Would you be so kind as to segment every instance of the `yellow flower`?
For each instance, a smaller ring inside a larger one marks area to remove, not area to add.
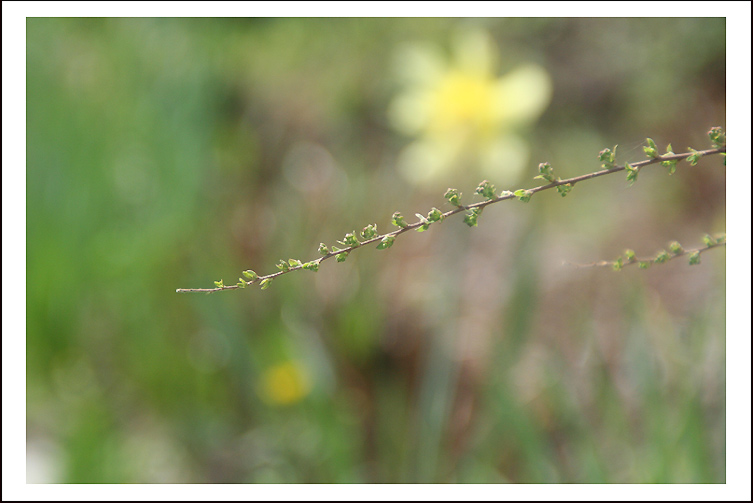
[[[295,403],[305,397],[310,392],[310,386],[308,377],[304,369],[295,362],[290,361],[274,366],[266,370],[263,374],[260,387],[260,393],[263,398],[270,403],[283,405]]]
[[[538,65],[529,64],[518,67],[500,77],[494,76],[495,49],[490,37],[480,30],[459,32],[453,44],[454,54],[451,62],[446,62],[437,49],[428,45],[406,47],[401,54],[399,76],[406,88],[391,104],[389,113],[392,124],[399,132],[416,139],[401,152],[397,167],[406,179],[419,185],[442,186],[452,179],[467,182],[468,169],[475,169],[479,175],[502,185],[515,182],[528,161],[529,151],[526,143],[516,131],[521,127],[533,123],[545,109],[551,99],[551,81],[546,71]],[[464,178],[459,177],[458,168],[462,168]]]

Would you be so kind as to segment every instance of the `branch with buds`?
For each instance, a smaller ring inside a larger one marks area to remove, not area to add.
[[[245,288],[250,285],[258,283],[262,290],[267,289],[275,278],[295,271],[306,270],[317,272],[321,263],[333,257],[338,262],[344,262],[351,252],[363,246],[377,242],[377,250],[391,247],[399,235],[412,230],[423,233],[432,225],[459,213],[465,213],[464,223],[472,227],[476,226],[484,208],[504,200],[515,199],[528,203],[534,194],[555,188],[562,197],[567,196],[576,183],[623,171],[627,172],[627,181],[632,185],[637,179],[641,169],[653,164],[660,164],[665,167],[670,175],[675,173],[678,162],[684,160],[694,166],[703,157],[711,155],[721,155],[726,157],[726,134],[717,126],[707,132],[713,148],[700,151],[690,148],[687,153],[675,154],[669,144],[665,154],[660,154],[657,145],[651,138],[647,138],[644,151],[649,159],[620,166],[615,165],[617,146],[599,151],[598,159],[602,164],[602,170],[566,179],[555,177],[552,166],[548,163],[540,163],[539,175],[534,178],[549,182],[531,189],[505,190],[497,194],[495,187],[487,180],[482,181],[474,192],[486,200],[467,205],[461,204],[462,193],[452,188],[448,189],[444,196],[455,208],[444,213],[434,206],[426,215],[416,214],[418,221],[409,224],[399,212],[392,214],[392,223],[397,229],[384,234],[378,234],[376,223],[368,225],[359,232],[348,232],[338,245],[329,247],[322,242],[318,247],[320,258],[305,262],[296,259],[280,260],[276,266],[279,271],[262,276],[251,270],[242,271],[242,275],[235,284],[225,285],[223,281],[215,281],[215,288],[199,288],[177,289],[177,293],[201,292],[208,293]],[[637,258],[631,250],[625,251],[625,256],[613,261],[604,261],[582,266],[610,266],[619,271],[624,265],[637,264],[644,269],[651,263],[662,263],[680,256],[689,255],[690,265],[699,264],[701,253],[713,248],[726,245],[724,236],[716,238],[706,235],[705,247],[685,251],[676,241],[670,245],[670,252],[664,250],[654,258]]]
[[[646,269],[653,264],[661,264],[680,257],[687,256],[690,265],[698,265],[701,261],[701,254],[707,251],[720,246],[726,246],[726,235],[722,234],[716,237],[707,234],[702,238],[705,246],[692,249],[684,249],[680,243],[676,241],[671,242],[668,247],[669,251],[665,249],[660,250],[654,257],[637,257],[635,251],[630,249],[625,250],[624,254],[613,261],[600,261],[588,264],[580,264],[568,263],[576,267],[611,267],[617,271],[621,270],[625,266],[637,264],[639,268]]]

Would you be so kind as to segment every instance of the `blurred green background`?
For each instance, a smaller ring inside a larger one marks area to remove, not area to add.
[[[465,40],[490,40],[483,52],[466,43],[497,79],[531,64],[548,75],[550,91],[541,93],[541,109],[515,124],[497,123],[489,131],[515,139],[493,153],[522,159],[523,172],[489,179],[502,190],[534,186],[538,162],[549,161],[562,178],[598,170],[597,152],[618,143],[618,163],[640,160],[646,136],[679,152],[708,148],[707,129],[725,125],[725,19],[160,19],[27,19],[27,305],[27,481],[86,483],[443,483],[725,483],[725,250],[709,251],[698,267],[681,260],[643,270],[576,269],[562,263],[614,259],[627,247],[649,256],[676,239],[687,247],[700,246],[702,234],[725,231],[725,170],[718,156],[681,164],[672,178],[658,165],[645,169],[631,188],[620,174],[581,183],[564,200],[551,190],[537,195],[527,204],[511,201],[489,207],[472,230],[456,216],[421,233],[403,234],[389,250],[360,249],[341,264],[327,260],[317,273],[305,271],[280,277],[263,293],[255,288],[211,294],[175,294],[175,289],[234,283],[244,268],[268,275],[280,258],[315,259],[320,241],[328,245],[372,222],[389,231],[391,214],[450,208],[441,195],[450,182],[474,202],[473,189],[486,175],[477,166],[474,124],[460,132],[467,150],[425,183],[410,178],[409,147],[429,134],[400,128],[392,112],[401,96],[418,100],[437,76],[410,55],[429,54],[452,70]],[[485,108],[460,91],[459,114]],[[459,139],[454,129],[434,138],[439,145]],[[509,101],[526,101],[525,85]]]

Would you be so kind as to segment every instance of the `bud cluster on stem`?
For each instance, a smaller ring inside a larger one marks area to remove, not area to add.
[[[485,200],[466,205],[461,204],[462,193],[451,187],[443,195],[454,208],[444,212],[434,206],[425,216],[416,212],[417,221],[409,224],[399,211],[392,214],[392,224],[398,229],[379,235],[376,223],[368,225],[359,232],[353,231],[345,234],[344,238],[337,242],[340,246],[331,246],[321,243],[318,248],[319,258],[306,262],[294,258],[282,259],[276,264],[277,272],[262,276],[250,269],[242,272],[243,278],[239,278],[237,284],[225,285],[223,280],[215,281],[215,288],[199,288],[177,289],[177,293],[200,292],[208,293],[243,288],[257,282],[262,289],[267,289],[276,277],[295,271],[302,270],[317,272],[321,263],[333,257],[338,262],[344,262],[353,250],[375,242],[379,250],[390,248],[399,235],[414,229],[418,232],[426,232],[434,223],[441,223],[447,218],[459,213],[464,213],[464,223],[471,227],[476,227],[483,210],[486,206],[510,199],[516,199],[528,203],[534,194],[554,188],[563,197],[568,195],[576,183],[623,171],[627,172],[627,180],[631,185],[637,180],[640,170],[649,165],[658,163],[667,168],[669,175],[675,174],[678,161],[684,160],[694,166],[702,156],[721,155],[726,157],[726,135],[721,128],[715,127],[708,132],[713,148],[700,151],[690,148],[688,153],[674,154],[670,143],[666,148],[666,154],[660,154],[657,145],[651,138],[647,138],[644,151],[648,159],[619,166],[616,162],[617,147],[603,149],[598,155],[602,170],[575,177],[564,179],[555,176],[553,167],[547,162],[539,164],[539,175],[533,178],[543,180],[547,183],[529,189],[505,190],[497,193],[495,186],[487,180],[482,181],[475,190],[475,194],[482,196]],[[624,265],[637,264],[643,269],[654,263],[663,263],[680,256],[688,255],[691,266],[700,263],[700,253],[726,244],[724,235],[714,238],[708,235],[704,239],[705,247],[685,251],[676,241],[669,245],[670,251],[663,250],[653,258],[637,258],[632,250],[628,250],[618,260],[597,262],[583,266],[609,266],[619,271]]]

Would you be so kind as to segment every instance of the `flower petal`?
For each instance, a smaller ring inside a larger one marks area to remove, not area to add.
[[[486,33],[477,29],[460,31],[456,34],[453,41],[453,46],[455,59],[458,68],[462,71],[478,76],[490,76],[495,65],[495,53],[492,38]]]
[[[529,122],[538,118],[550,102],[552,93],[552,84],[549,76],[545,69],[537,65],[530,64],[518,68],[500,78],[496,85],[496,113],[500,122],[514,123]]]

